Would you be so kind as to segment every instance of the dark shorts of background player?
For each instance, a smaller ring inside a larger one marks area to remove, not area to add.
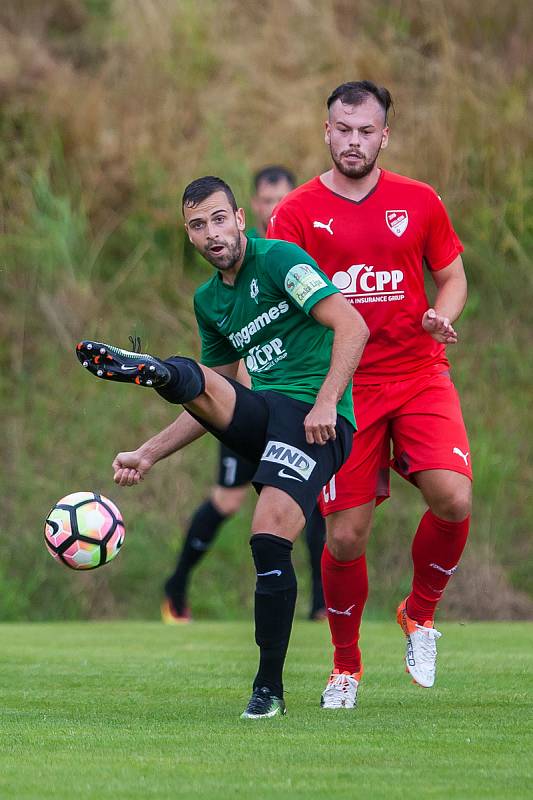
[[[340,414],[337,419],[336,438],[323,445],[308,444],[305,437],[304,420],[312,405],[275,391],[253,391],[228,378],[237,394],[234,417],[227,431],[219,431],[196,415],[192,414],[202,425],[226,446],[251,462],[256,467],[251,481],[258,492],[266,485],[281,489],[294,499],[302,509],[307,521],[316,505],[317,498],[323,487],[339,469],[348,457],[352,446],[354,427]],[[315,463],[311,470],[304,467],[302,459]]]
[[[236,488],[244,486],[252,482],[255,473],[257,468],[257,463],[251,462],[243,457],[220,442],[219,453],[219,467],[217,485],[224,488]]]

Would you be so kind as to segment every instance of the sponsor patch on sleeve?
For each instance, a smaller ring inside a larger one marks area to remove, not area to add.
[[[321,289],[327,286],[326,282],[323,279],[314,269],[311,265],[303,263],[292,266],[286,275],[284,285],[287,292],[292,299],[302,308],[307,300],[314,294]]]

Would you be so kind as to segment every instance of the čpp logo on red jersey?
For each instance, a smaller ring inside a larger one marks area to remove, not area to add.
[[[346,271],[337,271],[332,278],[333,284],[349,299],[354,303],[367,302],[390,302],[404,299],[406,293],[402,287],[404,276],[403,271],[398,269],[385,270],[376,268],[372,265],[360,264],[350,265]]]

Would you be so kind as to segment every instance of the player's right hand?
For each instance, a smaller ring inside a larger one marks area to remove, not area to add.
[[[336,404],[324,402],[317,398],[315,403],[310,411],[306,416],[304,420],[304,425],[307,443],[311,444],[315,443],[323,446],[327,441],[336,439],[336,425],[337,415]]]
[[[139,483],[152,466],[151,461],[138,450],[129,452],[121,452],[117,454],[113,462],[112,466],[114,473],[114,482],[121,486],[132,486]]]
[[[429,308],[424,314],[422,320],[422,328],[434,338],[437,342],[447,345],[456,344],[458,339],[457,333],[448,318],[437,313],[434,308]]]

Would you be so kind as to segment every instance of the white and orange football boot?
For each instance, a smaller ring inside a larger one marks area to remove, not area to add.
[[[362,669],[356,673],[341,672],[337,669],[334,669],[330,676],[326,687],[321,697],[321,707],[325,709],[355,709],[357,705],[357,694],[360,681],[363,673]]]
[[[433,620],[428,620],[422,625],[409,617],[406,611],[406,599],[404,599],[397,609],[397,621],[407,638],[405,660],[406,670],[412,677],[414,682],[423,687],[428,688],[434,686],[436,671],[436,660],[437,654],[436,641],[442,634],[433,627]]]

